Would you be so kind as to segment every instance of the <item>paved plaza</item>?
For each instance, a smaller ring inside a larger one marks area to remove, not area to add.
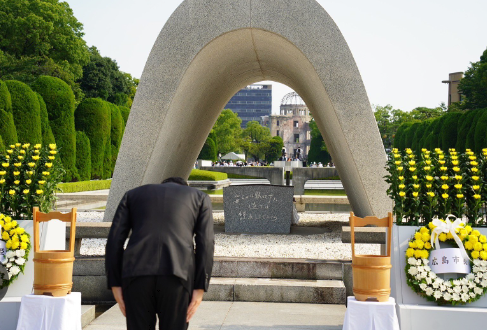
[[[283,303],[237,302],[220,302],[204,301],[200,306],[188,329],[190,330],[269,330],[273,329],[280,330],[341,330],[346,309],[344,305],[303,304]],[[117,304],[83,329],[86,330],[119,330],[126,329],[125,320]]]

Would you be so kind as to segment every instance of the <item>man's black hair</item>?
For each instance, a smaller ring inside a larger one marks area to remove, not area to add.
[[[188,186],[188,185],[187,181],[180,177],[171,177],[162,181],[162,184],[170,182],[176,183],[182,185]]]

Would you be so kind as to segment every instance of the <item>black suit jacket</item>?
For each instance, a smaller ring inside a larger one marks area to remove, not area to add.
[[[129,191],[124,195],[114,216],[106,247],[106,257],[105,262],[107,279],[109,288],[122,285],[122,278],[150,275],[175,275],[187,283],[190,289],[203,289],[207,292],[213,264],[214,242],[213,222],[211,202],[208,195],[196,189],[174,183],[144,185]],[[124,244],[131,229],[132,233],[125,251]]]

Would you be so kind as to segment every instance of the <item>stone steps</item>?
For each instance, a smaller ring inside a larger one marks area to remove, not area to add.
[[[93,305],[82,305],[81,308],[81,324],[82,328],[83,328],[92,322],[95,318],[95,306]]]
[[[262,278],[235,278],[213,277],[208,291],[203,298],[208,301],[230,301],[253,302],[305,303],[328,304],[345,304],[346,296],[346,289],[342,280],[310,280],[288,279]]]

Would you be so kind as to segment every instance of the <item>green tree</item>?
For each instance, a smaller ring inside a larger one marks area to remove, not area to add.
[[[484,109],[476,109],[475,111],[475,115],[473,115],[467,135],[467,137],[465,147],[474,151],[476,147],[475,142],[475,134],[477,126],[478,126],[479,120],[484,111],[482,110]]]
[[[218,149],[218,153],[224,155],[230,152],[235,151],[239,149],[239,143],[242,131],[241,126],[241,120],[236,113],[234,113],[229,109],[227,109],[222,111],[217,120],[213,128],[214,133],[216,137],[216,145]]]
[[[118,155],[119,150],[121,143],[123,132],[124,123],[119,107],[113,104],[110,104],[111,112],[111,136],[110,134],[111,144],[111,174],[113,173],[113,169],[115,165]]]
[[[50,126],[59,150],[60,157],[64,168],[66,172],[65,174],[64,181],[68,181],[77,180],[76,159],[76,138],[74,117],[75,105],[75,97],[73,92],[69,86],[62,80],[56,77],[44,76],[40,76],[36,81],[32,87],[36,91],[41,95],[46,105]]]
[[[444,103],[441,104],[441,105],[435,108],[419,107],[413,109],[410,113],[413,119],[421,121],[432,118],[437,118],[442,116],[446,113],[447,109]]]
[[[19,81],[11,80],[5,81],[5,82],[10,93],[12,104],[12,112],[18,138],[21,143],[26,143],[37,144],[42,143],[41,121],[40,114],[40,106],[37,96],[29,86]]]
[[[456,112],[452,112],[444,115],[445,119],[443,124],[443,128],[440,134],[441,142],[441,148],[446,151],[451,148],[455,148],[457,139],[458,129],[458,123],[461,117],[463,116],[462,113]]]
[[[104,163],[107,140],[110,142],[110,127],[111,111],[106,102],[98,98],[87,98],[80,103],[77,108],[75,114],[76,130],[79,131],[84,132],[90,141],[91,153],[91,179],[101,179],[104,175]]]
[[[4,82],[0,80],[0,130],[3,140],[6,145],[12,145],[18,142],[17,133],[13,118],[11,96],[8,90],[7,86]]]
[[[326,164],[331,161],[331,157],[327,150],[324,140],[320,131],[314,119],[310,120],[310,130],[311,138],[310,149],[308,155],[308,163],[317,162],[315,163],[321,162],[322,164]]]
[[[473,110],[474,109],[487,108],[487,48],[480,57],[480,61],[472,63],[470,68],[464,73],[464,78],[460,82],[458,88],[463,95],[464,99],[460,105],[460,108]]]
[[[270,139],[269,144],[268,142],[269,146],[265,155],[265,160],[269,163],[276,161],[281,155],[282,149],[284,145],[282,138],[279,136],[275,136]]]
[[[404,123],[412,120],[411,114],[403,111],[399,109],[395,109],[390,105],[383,106],[375,105],[374,108],[374,114],[382,139],[383,143],[385,147],[389,147],[393,145],[395,136],[398,129],[400,125]]]
[[[216,162],[218,157],[217,154],[215,143],[212,138],[208,137],[203,146],[198,157],[198,159],[206,160],[210,160],[214,162]]]
[[[475,120],[475,118],[478,114],[478,110],[470,110],[465,113],[459,120],[458,125],[457,138],[456,147],[455,145],[456,150],[460,152],[464,152],[467,147],[468,149],[467,142],[468,134],[472,125]]]
[[[138,84],[138,80],[133,78],[130,74],[125,73],[119,70],[119,67],[115,60],[108,57],[102,57],[96,47],[90,47],[90,61],[83,68],[83,75],[80,81],[80,86],[86,97],[94,98],[98,97],[102,99],[121,106],[131,107],[132,101],[135,94],[135,90]]]
[[[75,78],[81,77],[83,65],[88,62],[89,56],[86,43],[83,39],[83,26],[74,16],[72,10],[66,2],[60,2],[56,0],[31,0],[27,1],[9,0],[0,0],[0,50],[17,58],[43,56],[50,58],[72,72]]]
[[[413,125],[413,122],[409,121],[410,122],[405,122],[399,126],[396,132],[394,140],[394,147],[399,149],[400,150],[411,147],[411,146],[406,144],[406,132],[409,127]]]
[[[410,147],[410,148],[414,149],[414,137],[417,130],[420,126],[420,122],[418,121],[414,122],[413,123],[410,127],[405,130],[404,134],[404,138],[406,147]]]
[[[487,109],[482,109],[477,122],[476,128],[474,134],[474,141],[475,147],[473,151],[479,154],[481,153],[483,148],[487,148]]]
[[[271,138],[271,136],[269,128],[267,127],[262,126],[259,122],[255,121],[249,121],[246,127],[243,131],[242,135],[245,137],[249,137],[252,142],[255,143],[268,142]]]

